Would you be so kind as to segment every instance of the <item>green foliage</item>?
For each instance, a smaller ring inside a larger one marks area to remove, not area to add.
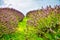
[[[28,16],[24,17],[24,19],[22,21],[18,22],[17,28],[16,28],[17,30],[15,31],[15,33],[12,33],[12,34],[4,34],[3,36],[2,33],[0,33],[0,36],[2,35],[2,37],[0,37],[0,40],[60,40],[60,13],[58,9],[54,9],[53,11],[51,8],[46,11],[44,11],[46,9],[34,11],[30,13]],[[48,13],[47,15],[46,13]],[[48,11],[48,12],[47,12]],[[58,12],[57,11],[58,11]],[[46,13],[45,12],[46,12]],[[1,25],[0,26],[1,26]]]
[[[31,11],[31,12],[29,12],[28,16],[26,17],[31,18],[27,21],[27,24],[28,24],[28,28],[30,28],[31,29],[32,28],[32,29],[35,29],[30,32],[34,32],[32,34],[35,33],[37,35],[37,37],[42,38],[43,40],[60,40],[60,36],[56,36],[59,35],[60,32],[60,12],[59,12],[60,9],[58,8],[52,10],[52,8],[49,9],[47,11],[44,11],[45,9],[42,9],[42,10]],[[58,9],[59,9],[59,10]],[[48,12],[47,12],[48,11]],[[46,13],[45,12],[46,12]],[[48,14],[47,14],[48,13]],[[37,30],[36,29],[37,29]]]

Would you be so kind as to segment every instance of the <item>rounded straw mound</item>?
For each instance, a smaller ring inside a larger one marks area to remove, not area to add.
[[[17,26],[19,21],[23,20],[24,16],[22,13],[12,8],[0,8],[0,36],[4,35],[2,34],[7,34],[15,32]]]

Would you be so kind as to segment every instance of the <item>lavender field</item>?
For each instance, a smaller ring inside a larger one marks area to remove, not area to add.
[[[60,40],[60,0],[0,0],[0,40]]]

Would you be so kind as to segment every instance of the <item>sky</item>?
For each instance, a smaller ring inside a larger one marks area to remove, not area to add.
[[[26,13],[32,10],[34,10],[41,9],[43,5],[44,9],[45,7],[51,5],[53,7],[56,5],[60,5],[60,0],[0,0],[0,9],[2,6],[2,8],[6,7],[13,8],[20,11],[25,15],[28,14]]]

